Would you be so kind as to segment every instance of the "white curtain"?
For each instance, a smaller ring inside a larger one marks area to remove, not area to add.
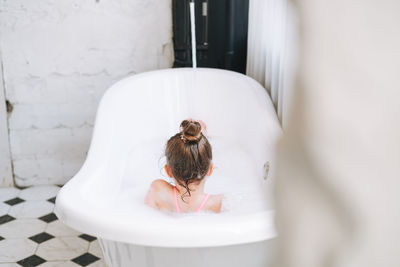
[[[286,120],[287,112],[290,107],[291,91],[293,72],[295,65],[296,53],[295,49],[297,46],[295,30],[296,26],[294,12],[287,0],[250,0],[249,13],[247,65],[246,74],[261,83],[268,91],[275,106],[279,118],[284,126]]]

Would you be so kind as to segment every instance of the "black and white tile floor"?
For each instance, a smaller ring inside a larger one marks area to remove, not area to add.
[[[58,220],[53,212],[56,193],[61,189],[57,186],[36,186],[20,190],[16,188],[0,188],[0,267],[32,266],[49,267],[71,267],[75,266],[106,267],[97,238],[76,231],[68,227]]]

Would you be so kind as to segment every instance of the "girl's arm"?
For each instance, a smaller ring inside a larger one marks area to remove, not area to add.
[[[158,207],[155,200],[156,199],[155,192],[153,184],[153,182],[149,189],[146,195],[145,200],[145,204],[153,208],[159,209],[158,208]]]
[[[153,181],[149,189],[145,198],[145,204],[149,206],[157,209],[161,209],[165,206],[167,201],[168,201],[165,193],[166,189],[171,187],[171,185],[167,182],[166,181],[161,179],[156,179],[158,180]]]

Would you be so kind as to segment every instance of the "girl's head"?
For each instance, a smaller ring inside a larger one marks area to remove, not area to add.
[[[203,135],[201,126],[199,122],[191,120],[184,120],[180,126],[180,132],[170,138],[167,143],[165,152],[167,161],[166,170],[168,175],[174,177],[178,184],[184,187],[189,195],[191,190],[189,186],[192,183],[198,184],[206,175],[210,175],[212,171],[212,148],[206,137]]]

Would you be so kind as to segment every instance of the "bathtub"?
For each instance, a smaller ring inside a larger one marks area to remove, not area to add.
[[[274,237],[276,236],[272,198],[273,170],[266,174],[266,165],[272,166],[274,146],[281,130],[273,105],[264,88],[251,78],[241,74],[224,70],[201,68],[195,69],[184,68],[153,71],[125,78],[108,89],[99,104],[90,148],[85,162],[80,170],[60,191],[56,199],[55,213],[61,221],[73,228],[99,238],[106,262],[110,266],[186,267],[215,266],[221,267],[268,266],[273,252]],[[221,214],[189,214],[181,216],[155,211],[143,205],[144,194],[152,180],[162,177],[162,153],[167,139],[177,132],[180,122],[187,118],[201,119],[206,122],[214,154],[215,171],[206,184],[206,191],[213,193],[233,193],[236,197],[243,193],[242,198],[232,206],[232,210]],[[256,190],[263,196],[262,205],[246,197],[257,195]]]

